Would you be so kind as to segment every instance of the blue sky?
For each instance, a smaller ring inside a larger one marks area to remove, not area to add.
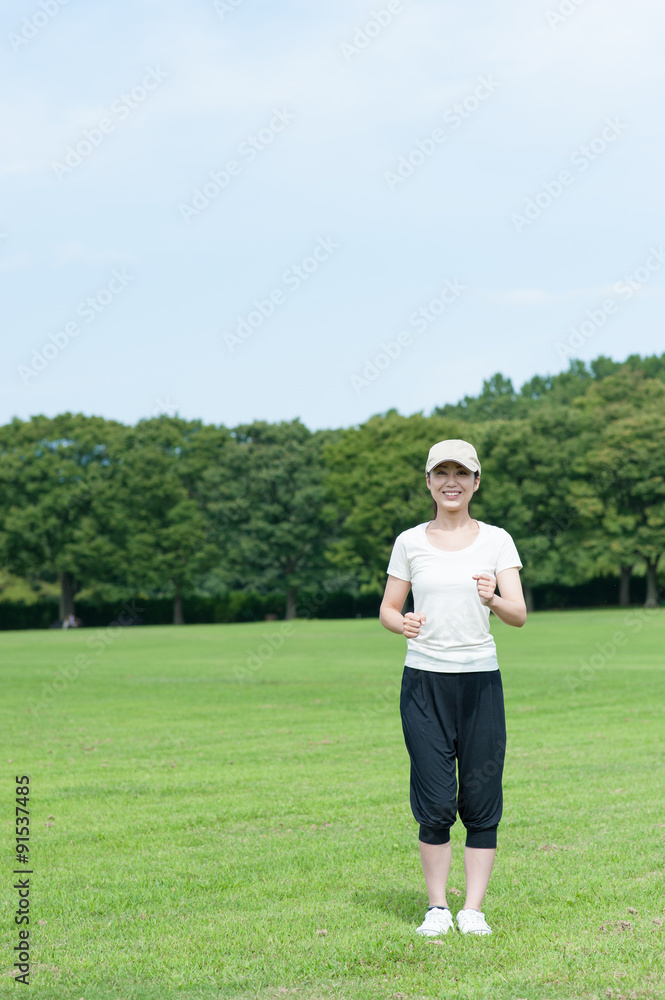
[[[499,370],[518,386],[532,375],[565,370],[571,358],[663,353],[662,292],[665,269],[661,41],[665,13],[645,0],[526,0],[467,5],[411,0],[266,3],[262,0],[117,0],[85,5],[77,0],[20,0],[2,14],[4,143],[0,257],[5,307],[0,421],[67,411],[96,414],[130,423],[160,411],[232,426],[242,422],[300,419],[311,428],[350,426],[393,407],[408,415],[480,391],[483,381]]]

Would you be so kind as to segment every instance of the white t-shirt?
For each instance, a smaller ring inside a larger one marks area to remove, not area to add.
[[[427,523],[422,523],[401,533],[395,541],[387,571],[389,575],[411,583],[415,612],[426,614],[426,621],[416,639],[407,639],[406,665],[419,669],[441,672],[472,672],[498,669],[495,641],[489,631],[490,609],[481,602],[473,575],[484,571],[496,575],[506,568],[522,566],[515,544],[509,533],[502,528],[479,521],[479,533],[472,544],[459,551],[444,551],[431,544],[426,532]]]

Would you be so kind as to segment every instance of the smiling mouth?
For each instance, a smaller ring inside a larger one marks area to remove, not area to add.
[[[443,494],[446,498],[453,499],[461,495],[461,492],[452,492],[444,491]]]

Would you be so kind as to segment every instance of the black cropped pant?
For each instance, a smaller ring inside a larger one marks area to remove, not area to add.
[[[481,848],[496,848],[498,826],[502,813],[502,777],[506,744],[505,717],[502,684],[499,670],[455,673],[439,673],[405,666],[401,687],[400,710],[405,741],[411,763],[410,796],[412,812],[420,827],[419,840],[432,844],[444,844],[450,840],[450,830],[458,814],[466,830],[466,846]],[[459,791],[455,767],[459,769]]]

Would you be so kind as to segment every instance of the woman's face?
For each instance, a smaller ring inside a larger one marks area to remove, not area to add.
[[[429,490],[438,507],[451,512],[466,508],[479,485],[480,477],[476,479],[474,473],[460,464],[453,461],[447,461],[438,464],[426,477]]]

